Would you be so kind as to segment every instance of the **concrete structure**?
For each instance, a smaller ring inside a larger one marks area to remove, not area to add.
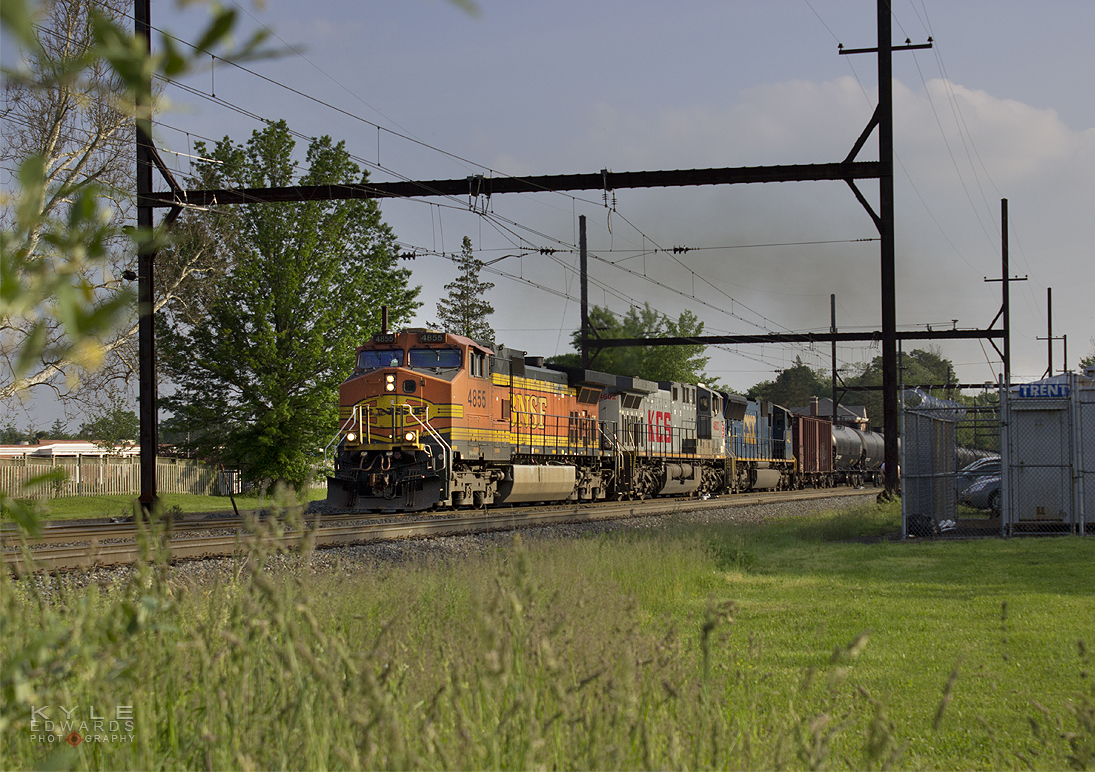
[[[0,445],[0,458],[10,458],[31,457],[40,458],[86,456],[101,457],[105,456],[124,457],[138,456],[140,446],[130,443],[117,445],[113,448],[108,448],[87,440],[52,440],[43,438],[36,444]]]
[[[852,427],[864,431],[870,430],[865,406],[847,406],[840,403],[837,408],[836,423]],[[788,408],[791,412],[800,415],[815,416],[830,419],[833,415],[831,399],[813,397],[809,406],[796,407]]]

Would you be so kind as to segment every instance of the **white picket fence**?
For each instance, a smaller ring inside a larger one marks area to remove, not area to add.
[[[29,456],[0,459],[0,490],[16,498],[54,498],[89,495],[138,495],[140,491],[140,459],[76,455],[72,456],[37,457]],[[159,493],[177,493],[207,495],[227,495],[227,489],[220,470],[197,461],[185,459],[161,458],[156,463],[157,489]],[[28,486],[28,481],[57,468],[64,469],[64,480],[41,482]],[[238,475],[233,471],[228,471],[228,479],[234,488],[233,493],[238,493]]]

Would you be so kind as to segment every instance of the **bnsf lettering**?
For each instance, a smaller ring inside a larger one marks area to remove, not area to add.
[[[597,435],[596,430],[596,423],[597,419],[588,417],[587,415],[580,415],[572,412],[569,419],[568,426],[568,430],[569,440],[571,445],[590,445],[594,444]]]
[[[546,397],[527,394],[514,394],[511,410],[511,421],[525,427],[535,429],[545,429],[545,417],[547,413],[548,401]]]
[[[394,409],[390,407],[386,408],[382,407],[372,408],[369,413],[374,416],[392,416],[394,412],[398,414],[406,414],[410,412],[416,415],[423,416],[427,414],[427,406],[423,405],[418,405],[414,406],[408,405],[402,405]]]

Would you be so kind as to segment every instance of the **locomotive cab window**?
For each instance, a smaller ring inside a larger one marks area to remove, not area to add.
[[[473,350],[469,352],[469,368],[471,376],[480,377],[486,377],[486,354]]]
[[[362,371],[368,371],[386,367],[398,367],[403,365],[404,353],[400,348],[392,350],[368,350],[359,352],[357,362],[357,370]]]
[[[462,355],[459,349],[439,349],[423,348],[421,349],[411,349],[409,353],[409,366],[413,368],[446,369],[460,368],[462,364]]]

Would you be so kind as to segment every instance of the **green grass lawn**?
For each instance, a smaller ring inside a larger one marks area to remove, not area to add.
[[[70,765],[80,768],[650,769],[1062,769],[1095,767],[1095,695],[1090,647],[1095,640],[1095,540],[1081,537],[866,543],[859,537],[898,530],[899,508],[893,505],[747,527],[729,524],[630,531],[566,540],[525,539],[452,556],[391,563],[343,562],[334,570],[292,569],[268,573],[262,552],[226,577],[189,585],[149,566],[127,583],[40,596],[43,584],[4,580],[2,768]],[[119,705],[135,705],[134,743],[47,748],[28,739],[30,705]]]
[[[38,507],[41,518],[45,521],[60,521],[74,519],[132,516],[137,497],[127,495],[100,495],[90,496],[57,498],[40,500]],[[209,496],[166,493],[159,496],[161,506],[165,512],[176,507],[183,513],[232,512],[232,500],[226,496]],[[254,510],[268,505],[268,498],[251,494],[235,495],[236,505],[240,510]],[[321,500],[326,497],[326,488],[317,488],[309,491],[305,501]]]
[[[884,704],[891,718],[898,718],[911,768],[1001,768],[1017,766],[1068,767],[1068,747],[1060,735],[1083,727],[1070,712],[1078,695],[1087,694],[1090,723],[1095,707],[1089,645],[1095,644],[1095,539],[1069,538],[863,544],[789,540],[767,528],[753,533],[737,536],[756,554],[749,571],[728,570],[724,592],[739,604],[737,623],[764,650],[763,666],[788,688],[809,668],[825,668],[834,650],[866,632],[869,640],[855,664],[854,682]],[[957,675],[943,714],[936,719],[951,674]],[[1095,725],[1086,724],[1088,750],[1095,754]],[[1041,739],[1032,731],[1033,722],[1040,726]],[[848,750],[848,742],[833,745]]]

